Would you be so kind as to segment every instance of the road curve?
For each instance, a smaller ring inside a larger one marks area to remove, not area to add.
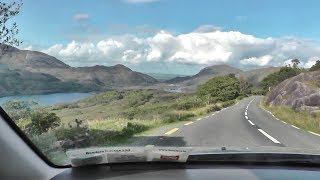
[[[159,146],[197,146],[226,147],[230,146],[237,147],[251,147],[274,146],[309,149],[320,149],[320,136],[284,123],[276,118],[270,113],[261,108],[259,104],[263,97],[261,96],[254,96],[244,99],[235,105],[227,108],[191,122],[170,126],[159,132],[139,138],[133,145],[144,145],[151,144]]]

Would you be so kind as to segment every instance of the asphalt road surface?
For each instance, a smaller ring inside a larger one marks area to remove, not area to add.
[[[144,145],[151,144],[159,146],[204,146],[221,147],[225,146],[250,147],[273,146],[309,149],[320,149],[320,135],[300,129],[292,125],[286,123],[278,119],[268,112],[261,108],[259,104],[263,97],[259,96],[255,96],[253,97],[245,98],[235,105],[224,109],[218,112],[212,113],[205,117],[197,119],[193,121],[170,125],[163,127],[147,136],[138,137],[134,144],[137,145]]]

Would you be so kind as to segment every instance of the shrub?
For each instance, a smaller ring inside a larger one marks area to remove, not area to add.
[[[133,108],[130,108],[126,111],[121,114],[126,118],[130,120],[134,119],[135,116],[141,112],[141,111],[140,109],[136,107],[131,107]]]
[[[39,135],[35,135],[30,137],[31,141],[45,154],[47,154],[51,151],[52,151],[56,150],[60,148],[57,144],[57,140],[58,141],[53,132],[47,132]]]
[[[310,71],[315,71],[320,70],[320,60],[317,60],[315,64],[310,68]]]
[[[213,112],[221,110],[221,107],[217,105],[212,105],[208,110],[207,108],[207,113]]]
[[[51,129],[55,128],[59,126],[61,122],[60,118],[54,113],[48,111],[44,109],[38,109],[34,111],[33,111],[30,116],[31,121],[28,127],[31,132],[38,135],[46,132],[50,129]]]
[[[190,109],[204,106],[204,105],[203,101],[200,98],[193,96],[188,98],[182,99],[178,99],[178,101],[175,105],[175,107],[179,110],[188,110]]]
[[[234,103],[235,105],[235,101],[234,100],[230,100],[222,103],[222,107],[225,108],[233,105]]]
[[[75,120],[68,123],[69,128],[60,127],[60,128],[54,130],[56,136],[58,140],[69,141],[71,142],[70,145],[65,146],[65,148],[76,147],[85,147],[90,145],[91,143],[91,141],[89,129],[87,124],[82,120],[75,119]]]
[[[239,96],[240,87],[240,83],[238,79],[236,78],[234,74],[229,74],[231,75],[221,76],[215,77],[211,79],[204,84],[199,87],[197,91],[198,96],[204,100],[208,101],[206,100],[213,98],[214,101],[225,101],[234,99]]]
[[[170,112],[165,114],[164,121],[165,123],[169,123],[179,121],[184,121],[189,119],[190,118],[195,116],[195,114],[188,112]]]
[[[280,71],[270,74],[266,77],[264,78],[260,84],[260,85],[263,89],[263,94],[266,94],[269,90],[269,88],[271,88],[277,85],[281,82],[291,77],[298,75],[301,71],[300,69],[296,68],[286,67],[282,67],[280,70]]]
[[[25,101],[15,100],[11,100],[5,102],[2,107],[6,112],[12,119],[12,120],[16,121],[20,119],[25,119],[29,117],[33,109],[39,105],[37,102],[33,101]]]
[[[139,124],[128,122],[126,127],[124,129],[123,127],[122,134],[122,135],[129,136],[133,135],[133,134],[142,132],[148,129],[147,126],[140,124]]]

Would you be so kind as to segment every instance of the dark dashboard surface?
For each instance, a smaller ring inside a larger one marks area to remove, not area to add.
[[[128,180],[157,180],[164,179],[168,180],[193,179],[203,179],[207,180],[216,179],[233,179],[237,180],[244,179],[301,179],[320,179],[320,168],[310,167],[296,167],[274,166],[239,166],[207,165],[191,165],[161,164],[159,165],[124,165],[110,166],[104,165],[75,168],[70,168],[53,178],[55,180],[84,179],[89,180],[93,179]]]

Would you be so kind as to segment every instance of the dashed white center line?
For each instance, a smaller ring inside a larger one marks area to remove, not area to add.
[[[186,125],[186,126],[194,123],[195,122],[190,122],[183,124]]]
[[[297,129],[301,129],[293,125],[290,125],[293,127]]]
[[[258,131],[259,131],[269,139],[275,143],[280,144],[281,144],[278,140],[274,138],[267,133],[261,129],[258,129]]]
[[[179,128],[175,128],[165,133],[165,135],[170,135],[177,131],[178,129],[179,131]]]
[[[245,111],[245,115],[247,115],[247,111]]]
[[[248,120],[248,121],[253,127],[255,125],[252,121]]]
[[[245,117],[248,121],[248,116],[246,116]]]

